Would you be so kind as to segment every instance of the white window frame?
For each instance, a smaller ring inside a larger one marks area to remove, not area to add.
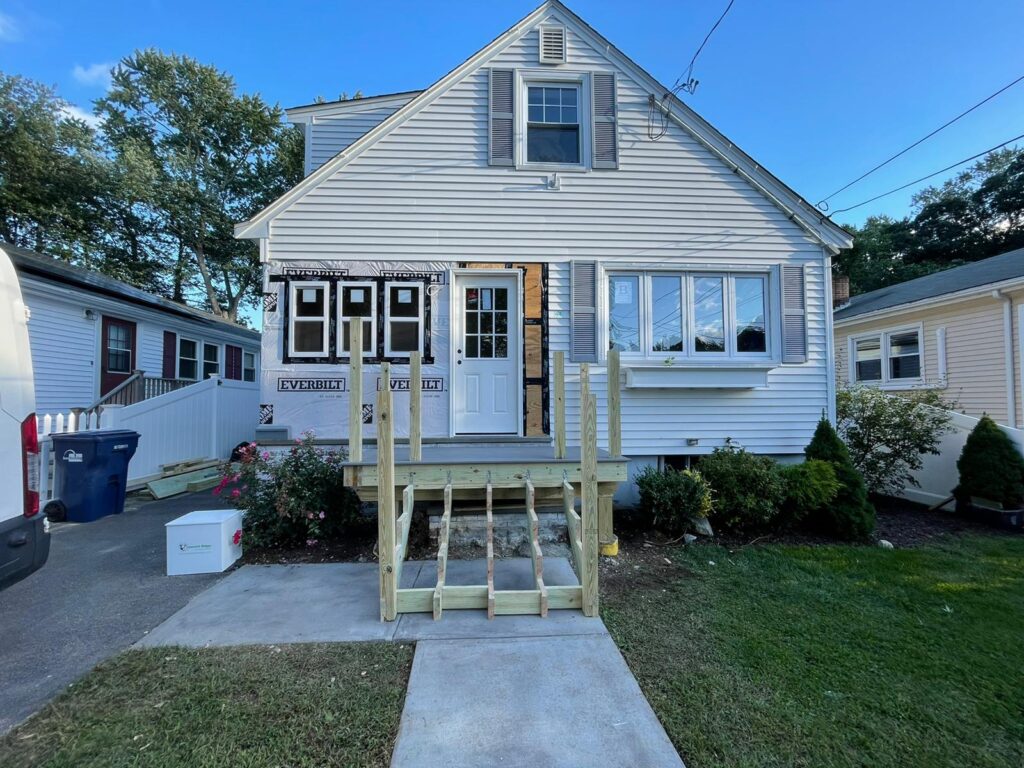
[[[293,281],[289,283],[288,326],[289,335],[288,348],[288,355],[292,358],[325,358],[329,356],[330,335],[329,330],[331,310],[330,312],[331,284],[327,281]],[[324,293],[324,304],[323,313],[320,318],[311,317],[299,319],[296,314],[298,290],[320,287]],[[295,348],[295,326],[296,322],[322,322],[321,348],[315,351],[297,352]]]
[[[522,69],[516,71],[514,100],[515,98],[516,132],[515,150],[516,169],[565,172],[587,172],[591,167],[591,135],[593,118],[590,91],[590,76],[587,72],[544,69]],[[529,162],[527,152],[528,100],[527,89],[531,86],[577,87],[579,93],[577,106],[580,132],[580,163]]]
[[[669,358],[673,363],[731,363],[742,362],[759,363],[778,362],[780,320],[778,311],[779,301],[776,295],[778,279],[774,270],[760,268],[722,271],[703,269],[639,267],[632,268],[610,268],[603,271],[600,289],[601,342],[603,354],[607,355],[610,339],[609,328],[610,310],[608,293],[610,278],[622,275],[639,276],[640,304],[640,351],[619,351],[623,361],[665,363]],[[723,309],[725,321],[725,350],[721,352],[696,352],[693,333],[695,327],[694,280],[702,277],[714,277],[723,279]],[[653,351],[653,297],[652,278],[665,276],[681,277],[682,303],[682,324],[683,351]],[[765,352],[738,352],[737,327],[735,313],[735,278],[761,277],[764,285],[766,348]]]
[[[201,369],[201,358],[202,342],[199,340],[179,335],[178,338],[176,354],[176,377],[181,380],[196,381],[200,380],[199,376]],[[182,375],[181,368],[181,363],[183,359],[195,362],[195,376],[189,377]],[[195,346],[195,358],[183,358],[181,346],[183,342],[192,342]]]
[[[255,382],[258,366],[257,353],[248,351],[243,348],[242,353],[241,377],[243,382]],[[252,361],[252,367],[246,366],[246,359],[248,356]],[[246,371],[252,371],[252,378],[246,378]]]
[[[923,323],[918,323],[881,330],[848,335],[847,340],[848,378],[849,383],[891,390],[918,388],[925,384],[925,341]],[[890,336],[903,334],[916,331],[918,338],[918,353],[920,376],[912,378],[893,378],[891,375]],[[878,339],[880,344],[881,380],[857,380],[856,353],[856,343],[868,339]]]
[[[202,378],[205,379],[210,377],[206,370],[207,363],[216,362],[217,370],[214,375],[218,377],[222,375],[222,362],[221,345],[214,343],[203,341],[201,345],[202,349],[202,358],[200,362],[202,373]],[[208,361],[206,358],[206,352],[207,348],[215,349],[217,353],[217,357],[216,361]]]
[[[394,320],[398,322],[417,322],[419,329],[417,336],[417,349],[422,355],[424,346],[424,336],[426,331],[424,306],[425,300],[426,283],[419,281],[385,281],[384,286],[384,357],[409,358],[410,351],[393,351],[391,344],[391,307],[390,303],[392,287],[416,288],[418,299],[418,313],[416,319],[409,317],[399,317]]]
[[[348,288],[362,288],[370,290],[371,314],[369,318],[362,318],[363,322],[369,321],[370,327],[370,353],[363,352],[364,359],[376,357],[377,341],[377,283],[366,281],[342,281],[337,284],[338,295],[337,300],[337,312],[338,318],[336,344],[339,358],[346,360],[350,357],[349,353],[344,344],[344,324],[352,319],[344,314],[344,291]]]

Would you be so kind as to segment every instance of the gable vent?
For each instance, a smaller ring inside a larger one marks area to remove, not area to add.
[[[546,64],[558,64],[565,63],[567,59],[566,52],[566,39],[564,27],[542,26],[539,29],[539,62]]]

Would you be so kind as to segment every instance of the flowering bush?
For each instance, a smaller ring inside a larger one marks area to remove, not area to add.
[[[313,432],[307,432],[286,452],[273,454],[252,443],[240,450],[240,459],[237,465],[227,464],[219,484],[213,491],[215,495],[227,494],[234,506],[243,511],[243,542],[249,546],[268,547],[290,546],[304,543],[311,547],[320,541],[341,538],[358,519],[359,504],[356,495],[343,484],[342,465],[347,456],[343,450],[326,450],[315,445]]]

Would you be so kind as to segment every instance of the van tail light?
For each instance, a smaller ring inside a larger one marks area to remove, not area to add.
[[[23,476],[24,509],[23,513],[26,518],[30,518],[39,513],[40,504],[39,493],[40,466],[39,461],[39,444],[36,415],[32,413],[21,424]]]

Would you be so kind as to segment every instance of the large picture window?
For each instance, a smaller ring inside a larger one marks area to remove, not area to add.
[[[849,337],[850,377],[852,382],[860,383],[899,386],[921,383],[923,367],[922,360],[921,327],[913,327]]]
[[[526,89],[527,103],[526,148],[527,162],[572,165],[580,165],[582,152],[580,113],[580,85],[574,84],[529,84]]]
[[[303,281],[290,283],[289,342],[289,354],[293,357],[326,357],[328,353],[328,332],[330,311],[329,284],[325,282],[309,282]]]
[[[770,353],[770,322],[769,275],[761,273],[733,274],[651,272],[624,272],[608,274],[608,347],[625,353],[662,358],[682,356],[697,359],[767,357]]]

